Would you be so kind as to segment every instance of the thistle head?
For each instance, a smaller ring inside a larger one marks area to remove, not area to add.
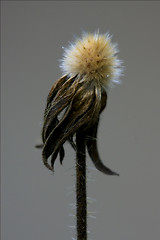
[[[61,67],[63,72],[71,77],[78,75],[86,79],[94,82],[98,82],[102,87],[110,87],[114,83],[118,83],[121,75],[122,71],[121,61],[117,57],[118,50],[117,45],[111,42],[111,36],[108,34],[102,34],[96,33],[94,34],[84,34],[81,39],[77,39],[74,44],[71,44],[70,47],[65,49],[64,55],[61,63]]]
[[[61,164],[64,157],[64,150],[63,146],[66,141],[69,141],[74,150],[77,151],[77,140],[79,143],[79,132],[81,132],[84,138],[84,144],[87,149],[90,156],[97,169],[106,174],[113,175],[119,175],[114,172],[103,164],[99,156],[97,146],[97,133],[100,116],[106,105],[107,101],[107,91],[104,90],[112,85],[111,84],[118,81],[122,71],[121,65],[121,61],[117,59],[117,46],[111,42],[111,38],[108,34],[104,35],[100,35],[99,33],[93,34],[85,34],[82,39],[78,40],[67,49],[65,51],[61,66],[65,74],[58,80],[54,83],[50,91],[47,99],[47,103],[44,115],[44,120],[42,132],[43,148],[42,155],[45,166],[52,170],[54,169],[54,163],[59,153]],[[47,162],[51,156],[51,165]],[[74,141],[74,137],[76,137],[76,142]]]

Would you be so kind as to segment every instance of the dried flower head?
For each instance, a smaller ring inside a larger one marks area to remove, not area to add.
[[[103,87],[109,87],[113,83],[118,83],[122,72],[121,61],[117,59],[116,55],[118,52],[117,44],[113,44],[111,41],[111,37],[109,34],[101,35],[97,33],[93,34],[84,34],[83,38],[78,40],[68,48],[65,51],[64,57],[62,61],[61,67],[63,72],[71,77],[77,74],[81,76],[86,79],[86,81],[94,81],[98,82]]]
[[[82,39],[78,40],[67,49],[65,49],[64,58],[63,56],[61,67],[65,75],[53,84],[47,99],[47,104],[44,115],[44,122],[42,131],[43,149],[42,153],[44,165],[53,171],[55,161],[59,153],[61,164],[64,157],[64,151],[63,144],[68,140],[76,152],[76,142],[74,142],[74,136],[78,137],[78,133],[82,132],[85,137],[84,140],[90,156],[96,168],[105,174],[114,175],[119,175],[104,165],[100,159],[97,148],[97,131],[100,115],[106,106],[107,96],[107,90],[114,82],[118,82],[122,71],[121,63],[117,58],[117,46],[111,42],[111,38],[108,34],[104,35],[97,34],[85,34]],[[51,164],[48,163],[48,158],[51,157]]]

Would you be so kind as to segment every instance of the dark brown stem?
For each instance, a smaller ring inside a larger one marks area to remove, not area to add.
[[[77,150],[76,173],[76,177],[77,181],[76,182],[76,191],[77,211],[77,240],[87,240],[87,210],[86,191],[86,160],[85,141],[85,134],[79,131],[76,136]]]

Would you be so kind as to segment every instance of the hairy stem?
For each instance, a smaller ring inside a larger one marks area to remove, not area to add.
[[[84,133],[79,131],[76,136],[77,149],[76,176],[77,181],[76,182],[76,191],[77,211],[77,240],[87,240],[87,210],[86,191],[86,160],[85,141],[85,137]]]

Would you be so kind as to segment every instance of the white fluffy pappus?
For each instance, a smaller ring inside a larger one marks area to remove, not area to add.
[[[66,74],[72,77],[76,75],[83,77],[86,81],[89,80],[98,81],[101,85],[103,87],[107,88],[112,86],[116,83],[120,83],[120,77],[123,72],[122,61],[117,58],[118,49],[117,44],[111,43],[111,37],[108,33],[104,34],[94,33],[96,34],[85,33],[82,38],[78,39],[67,48],[64,49],[64,53],[63,58],[60,66],[64,74]]]

